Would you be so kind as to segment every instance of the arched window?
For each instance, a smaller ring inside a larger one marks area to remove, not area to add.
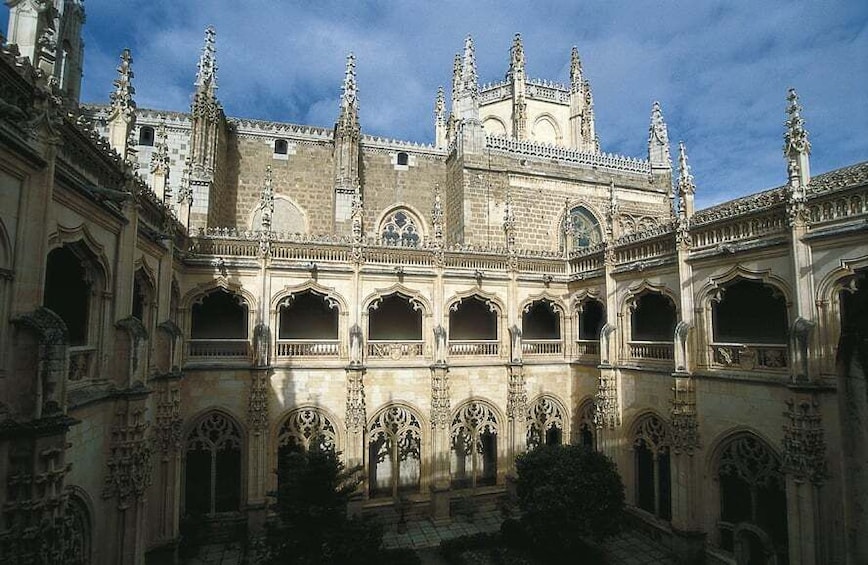
[[[565,415],[560,403],[552,397],[543,396],[527,407],[527,446],[529,450],[542,445],[562,445],[565,423]]]
[[[787,507],[784,478],[780,470],[780,461],[776,454],[761,440],[752,434],[742,433],[727,440],[720,451],[717,467],[717,476],[720,488],[720,512],[719,531],[721,548],[742,555],[745,563],[769,563],[775,555],[780,563],[786,563],[788,551]]]
[[[397,160],[397,165],[402,166],[407,166],[409,161],[409,157],[407,153],[405,152],[399,152],[397,155],[396,162]]]
[[[142,322],[146,329],[150,329],[151,319],[151,310],[154,305],[155,290],[144,269],[140,268],[135,271],[133,282],[132,309],[132,316],[136,317]]]
[[[418,417],[410,410],[401,406],[390,406],[380,411],[373,420],[369,428],[369,446],[368,457],[369,491],[371,497],[386,496],[397,498],[401,493],[418,491],[421,473],[421,427]]]
[[[274,141],[273,154],[278,155],[288,155],[288,144],[287,140],[282,139],[278,139]]]
[[[497,313],[492,303],[475,295],[454,302],[451,306],[449,312],[449,340],[494,340],[498,339]]]
[[[598,300],[593,299],[589,299],[582,302],[579,311],[578,336],[580,340],[586,340],[599,341],[602,328],[606,322],[605,309],[603,303]]]
[[[595,408],[593,400],[589,399],[580,405],[577,411],[577,416],[575,421],[578,432],[575,436],[574,442],[589,450],[596,450],[597,445],[596,432],[596,427],[594,421]]]
[[[336,451],[337,443],[337,434],[335,426],[321,411],[311,408],[296,409],[288,414],[278,431],[278,486],[285,475],[286,471],[285,462],[286,457],[291,453],[311,450]]]
[[[139,130],[139,145],[144,146],[153,146],[155,141],[155,131],[153,127],[149,126],[142,126]]]
[[[577,206],[570,209],[565,226],[569,244],[572,250],[582,249],[596,244],[601,242],[602,238],[602,233],[596,217],[585,208],[581,206]]]
[[[281,302],[279,308],[279,339],[311,340],[315,339],[338,340],[338,321],[339,315],[337,302],[310,289],[294,294]]]
[[[666,520],[671,519],[671,500],[669,443],[667,426],[654,415],[649,414],[641,418],[634,428],[633,439],[635,486],[635,506]]]
[[[787,340],[788,321],[786,300],[780,292],[770,285],[757,281],[745,279],[739,279],[720,288],[719,300],[713,301],[712,312],[714,342],[762,343],[785,344]]]
[[[216,513],[240,510],[241,494],[241,462],[242,434],[238,425],[230,418],[219,412],[211,412],[199,418],[194,427],[187,436],[185,444],[185,515],[212,515]]]
[[[495,411],[491,405],[483,401],[471,401],[464,404],[456,411],[451,424],[452,452],[451,472],[453,485],[458,488],[497,484],[497,443],[498,425]]]
[[[74,490],[68,498],[65,513],[65,520],[68,527],[67,533],[64,539],[66,547],[63,555],[65,564],[72,565],[87,565],[91,564],[92,540],[92,526],[90,513],[86,503]]]
[[[245,356],[249,354],[248,339],[248,307],[241,296],[223,289],[217,289],[202,297],[198,303],[193,304],[191,311],[191,327],[190,354],[196,356]]]
[[[837,357],[846,375],[850,373],[854,358],[858,359],[864,372],[868,366],[868,271],[861,271],[851,278],[839,296],[841,308],[841,333],[838,345]]]
[[[398,209],[386,216],[381,226],[380,231],[382,241],[384,245],[404,247],[418,247],[421,243],[421,236],[417,221],[407,210],[402,209]]]
[[[672,300],[667,296],[658,292],[645,292],[636,298],[631,320],[632,324],[632,341],[645,341],[672,342],[674,338],[674,333],[676,322],[676,309]]]
[[[541,299],[528,304],[523,310],[522,315],[522,323],[523,339],[528,340],[548,340],[561,338],[561,326],[560,313],[553,303],[549,300]]]
[[[372,303],[369,309],[369,330],[368,335],[369,339],[389,341],[400,340],[422,340],[422,314],[420,305],[409,297],[399,293],[394,293]]]
[[[82,346],[88,343],[88,330],[91,299],[91,285],[88,274],[80,258],[67,245],[52,250],[48,255],[46,269],[44,296],[44,306],[58,314],[67,326],[69,341],[71,346]]]

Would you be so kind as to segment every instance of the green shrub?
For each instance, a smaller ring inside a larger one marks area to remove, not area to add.
[[[522,525],[531,543],[536,547],[563,553],[570,553],[580,548],[587,549],[584,540],[597,542],[618,531],[623,519],[624,503],[624,486],[614,464],[606,455],[577,446],[542,446],[518,457],[516,461],[518,502],[523,513]]]

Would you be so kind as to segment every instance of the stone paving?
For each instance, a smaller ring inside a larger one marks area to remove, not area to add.
[[[458,518],[447,524],[436,525],[427,520],[408,523],[402,532],[395,526],[387,530],[383,539],[386,548],[403,547],[417,549],[425,564],[433,564],[444,563],[435,550],[441,541],[466,535],[495,532],[499,530],[502,519],[500,512],[479,513],[473,520]],[[629,530],[609,539],[604,545],[604,550],[612,565],[674,565],[674,561],[666,548],[638,531]],[[246,563],[242,550],[238,544],[204,546],[196,557],[182,561],[182,565],[239,565]]]

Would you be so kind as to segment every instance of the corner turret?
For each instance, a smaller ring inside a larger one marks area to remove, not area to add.
[[[340,103],[340,113],[334,128],[334,216],[337,229],[345,233],[353,227],[346,223],[353,219],[353,200],[361,198],[359,169],[361,132],[358,111],[358,94],[356,82],[355,57],[351,52],[347,57],[345,74]]]
[[[671,170],[671,162],[668,132],[667,126],[664,120],[659,102],[653,101],[649,131],[648,148],[648,154],[652,169],[664,169]]]
[[[593,104],[593,98],[589,82],[584,78],[581,61],[577,48],[573,46],[571,53],[570,74],[570,92],[569,96],[570,110],[570,133],[572,146],[581,151],[599,153],[599,143],[595,130],[595,124]]]

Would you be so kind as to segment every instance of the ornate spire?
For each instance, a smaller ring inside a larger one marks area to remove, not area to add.
[[[615,237],[616,227],[619,211],[619,207],[614,179],[611,179],[609,189],[609,204],[606,213],[606,233],[607,239],[612,239]]]
[[[453,106],[457,95],[461,92],[462,86],[462,62],[460,54],[456,53],[454,57],[453,66],[452,89],[452,94]]]
[[[435,185],[434,202],[432,208],[432,223],[434,230],[434,237],[435,245],[441,245],[443,237],[443,213],[441,196],[439,183]]]
[[[573,46],[571,53],[570,78],[571,90],[575,92],[581,90],[586,83],[583,76],[582,65],[578,50],[576,46]]]
[[[438,123],[445,122],[446,117],[445,114],[446,105],[445,104],[445,97],[444,90],[441,85],[438,89],[436,98],[435,103],[435,119]]]
[[[188,157],[185,161],[185,165],[181,175],[180,184],[178,195],[178,203],[183,204],[187,203],[192,206],[193,198],[193,193],[191,184],[192,170],[192,160]]]
[[[667,126],[664,121],[660,105],[658,101],[654,101],[652,106],[651,121],[649,129],[649,157],[652,167],[665,168],[671,168],[671,159],[669,149],[669,142]]]
[[[810,144],[808,140],[808,133],[804,126],[804,120],[801,115],[802,108],[800,104],[798,95],[794,88],[789,88],[787,98],[788,103],[787,110],[788,119],[785,123],[786,129],[784,136],[784,155],[789,158],[798,153],[810,153]]]
[[[216,90],[216,73],[217,72],[215,42],[216,33],[213,26],[208,26],[205,31],[205,37],[203,49],[199,60],[196,80],[195,85],[198,91],[207,91],[213,96]]]
[[[525,72],[525,56],[522,43],[521,35],[516,32],[510,52],[510,66],[507,75],[507,79],[514,80],[523,80]]]
[[[461,77],[463,85],[462,89],[474,94],[478,93],[478,80],[475,56],[475,51],[472,38],[469,34],[465,41],[464,52],[462,64]]]
[[[356,77],[355,66],[355,57],[353,53],[349,53],[347,57],[345,75],[342,88],[341,107],[341,111],[345,110],[356,111],[358,106],[357,95]]]
[[[135,114],[136,104],[133,97],[135,93],[135,89],[132,85],[132,79],[134,76],[132,69],[132,57],[129,49],[124,49],[120,55],[121,62],[119,67],[117,68],[118,76],[113,83],[114,87],[114,91],[110,94],[111,115],[111,119],[118,116],[122,117],[129,122],[135,120]]]
[[[262,231],[271,231],[274,208],[274,196],[272,170],[270,165],[266,167],[264,181],[260,196],[260,201],[261,219],[260,223]]]
[[[156,138],[150,162],[150,171],[152,174],[152,189],[159,199],[165,202],[171,202],[171,189],[169,186],[169,168],[170,162],[165,121],[161,121],[156,130]]]
[[[694,179],[691,173],[685,146],[683,142],[679,142],[679,171],[678,188],[679,198],[683,199],[685,195],[689,194],[691,195],[695,193],[695,188]]]

